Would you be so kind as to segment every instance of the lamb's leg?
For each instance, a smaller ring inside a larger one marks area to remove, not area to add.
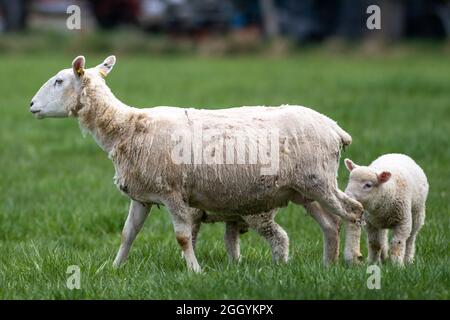
[[[225,231],[225,237],[224,235],[225,244],[229,258],[232,261],[239,261],[240,255],[240,246],[239,227],[237,222],[226,222]]]
[[[381,253],[381,261],[384,262],[388,259],[389,244],[388,243],[388,229],[384,229],[380,230],[380,235]]]
[[[391,261],[395,264],[399,266],[404,266],[404,261],[406,245],[406,240],[410,237],[412,228],[412,223],[411,218],[408,218],[399,225],[393,229],[393,236],[391,242]],[[410,217],[410,214],[405,217]]]
[[[419,231],[423,225],[424,224],[425,216],[425,208],[422,208],[419,212],[415,212],[414,219],[412,227],[411,235],[409,237],[406,242],[405,263],[410,264],[414,262],[415,250],[415,245],[416,237]]]
[[[407,264],[411,264],[414,262],[415,250],[415,244],[417,233],[414,233],[410,235],[406,242],[405,259],[405,263]]]
[[[113,263],[113,267],[119,267],[127,258],[131,247],[134,240],[141,229],[149,213],[151,206],[145,205],[139,202],[132,200],[130,204],[129,213],[122,232],[122,239],[120,247],[116,257]]]
[[[368,259],[369,263],[374,264],[379,263],[380,261],[382,249],[382,245],[380,240],[382,239],[382,230],[379,229],[375,227],[368,222],[367,222],[365,226],[365,230],[367,235],[368,249]]]
[[[323,234],[323,260],[325,265],[329,265],[337,262],[339,255],[339,229],[340,221],[339,217],[330,214],[323,209],[318,202],[313,202],[304,204],[304,206],[307,211],[319,225],[322,230]]]
[[[192,229],[192,242],[193,248],[195,251],[199,230],[200,232],[201,222],[202,224],[201,218],[203,214],[203,211],[196,209],[191,209],[194,210],[198,210],[195,214],[195,219],[193,220]]]
[[[283,228],[274,221],[277,210],[275,209],[271,211],[261,214],[244,216],[242,217],[249,226],[253,229],[259,234],[267,240],[271,248],[273,261],[278,262],[287,262],[289,255],[289,239],[287,234]]]
[[[360,263],[363,259],[362,255],[360,251],[360,246],[361,228],[360,224],[352,223],[348,221],[345,221],[345,239],[344,260],[349,264]]]
[[[196,272],[201,272],[201,269],[196,258],[194,251],[192,239],[192,232],[193,222],[198,219],[199,210],[188,207],[182,200],[176,199],[170,199],[172,200],[165,203],[171,214],[172,220],[177,241],[181,248],[189,271],[190,270]]]

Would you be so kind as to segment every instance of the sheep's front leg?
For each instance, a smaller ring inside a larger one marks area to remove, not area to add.
[[[113,267],[119,267],[127,258],[131,247],[134,240],[141,229],[149,213],[151,206],[145,205],[139,202],[132,200],[130,204],[129,213],[122,232],[122,239],[120,247],[116,257],[113,263]]]
[[[195,272],[201,272],[201,269],[196,258],[194,251],[192,235],[194,221],[197,221],[197,216],[200,211],[196,209],[190,208],[184,204],[182,200],[172,200],[165,205],[169,210],[171,214],[172,220],[177,241],[183,251],[183,255],[187,264],[188,270],[191,270]]]
[[[196,209],[190,208],[193,210],[198,210],[195,214],[196,219],[193,220],[192,225],[192,244],[194,252],[195,252],[196,245],[199,231],[200,231],[202,220],[201,222],[201,218],[203,215],[203,211]],[[184,253],[182,250],[181,257],[182,258],[184,258]]]

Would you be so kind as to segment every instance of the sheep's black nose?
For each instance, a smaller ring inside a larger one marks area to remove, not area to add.
[[[32,102],[31,100],[30,107],[32,107],[34,103],[33,100]]]

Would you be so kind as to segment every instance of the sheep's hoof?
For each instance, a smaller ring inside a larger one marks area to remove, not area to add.
[[[365,259],[361,253],[357,253],[359,254],[355,254],[349,257],[346,257],[345,260],[346,264],[349,265],[361,265],[363,264]]]
[[[189,271],[191,271],[197,274],[203,273],[202,272],[202,271],[201,267],[197,264],[198,265],[194,265],[189,267]]]

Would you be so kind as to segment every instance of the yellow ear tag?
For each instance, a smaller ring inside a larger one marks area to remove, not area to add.
[[[84,70],[82,68],[78,68],[80,69],[77,69],[77,73],[79,76],[83,76],[84,74]]]
[[[104,70],[100,69],[99,70],[100,75],[104,78],[108,75],[107,74]]]

